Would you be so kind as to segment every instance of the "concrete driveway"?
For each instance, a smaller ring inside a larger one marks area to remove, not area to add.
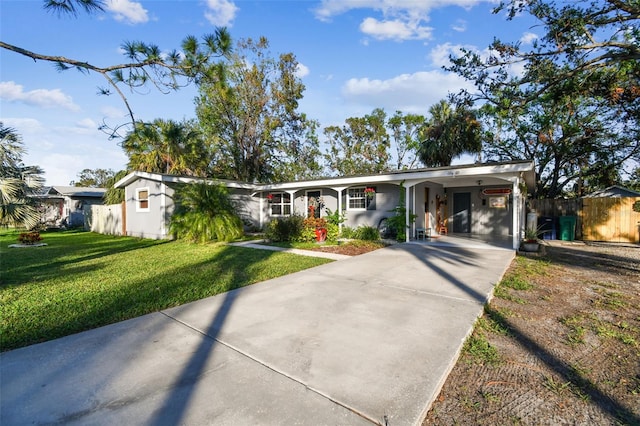
[[[400,244],[349,259],[338,261],[168,310],[64,338],[0,354],[0,425],[12,425],[52,423],[111,425],[115,424],[186,425],[369,425],[374,424],[411,425],[420,423],[456,360],[464,340],[494,287],[514,256],[514,251],[495,248],[418,244]]]

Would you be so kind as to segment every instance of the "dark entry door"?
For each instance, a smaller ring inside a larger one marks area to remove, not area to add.
[[[471,193],[453,193],[453,227],[452,231],[455,233],[471,233]]]

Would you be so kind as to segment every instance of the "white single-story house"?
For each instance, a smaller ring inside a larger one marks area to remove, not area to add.
[[[43,192],[35,197],[39,200],[39,207],[41,219],[41,223],[48,226],[83,226],[85,223],[85,213],[90,210],[90,206],[103,204],[103,199],[107,189],[101,188],[66,186],[52,186],[43,188]]]
[[[534,163],[530,161],[487,163],[395,171],[372,175],[337,177],[291,182],[265,184],[187,177],[141,172],[132,172],[116,183],[115,187],[125,189],[126,235],[158,239],[170,238],[169,231],[170,218],[174,208],[173,196],[178,185],[204,181],[226,185],[242,219],[257,228],[263,228],[271,219],[294,214],[324,216],[328,210],[344,212],[347,216],[344,225],[351,227],[362,225],[379,227],[384,220],[394,215],[392,211],[400,201],[400,188],[404,188],[407,223],[409,214],[416,214],[416,219],[406,231],[407,241],[415,237],[416,231],[425,229],[433,234],[444,233],[488,235],[512,238],[514,249],[519,246],[525,228],[525,202],[528,189],[535,185]]]

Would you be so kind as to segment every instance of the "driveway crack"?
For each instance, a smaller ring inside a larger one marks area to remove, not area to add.
[[[384,423],[367,415],[354,407],[340,401],[318,389],[309,385],[300,379],[286,373],[253,356],[239,348],[231,344],[217,338],[213,338],[201,330],[162,311],[160,311],[161,314],[170,319],[192,330],[201,335],[206,339],[210,339],[220,344],[246,358],[281,376],[286,378],[302,386],[306,389],[327,400],[357,415],[373,424],[382,426]]]

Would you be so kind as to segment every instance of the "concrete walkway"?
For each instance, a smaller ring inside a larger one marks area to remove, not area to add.
[[[171,309],[72,336],[0,354],[0,425],[56,423],[72,424],[201,425],[369,425],[374,424],[419,425],[456,360],[462,344],[493,288],[514,256],[511,250],[422,244],[400,244],[348,259],[342,260]]]

